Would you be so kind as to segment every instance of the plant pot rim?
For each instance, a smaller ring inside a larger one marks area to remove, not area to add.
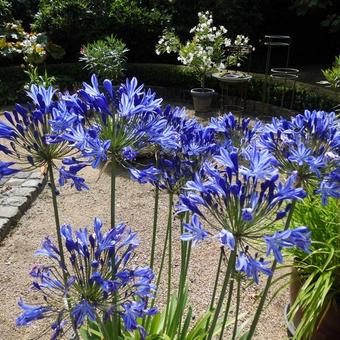
[[[296,328],[293,322],[294,321],[289,321],[288,316],[288,315],[290,308],[290,303],[287,303],[284,308],[284,316],[287,328],[289,332],[292,337],[294,336],[296,332]]]
[[[193,88],[191,89],[191,93],[214,93],[215,91],[214,89],[210,88],[205,88],[199,87],[201,88]]]

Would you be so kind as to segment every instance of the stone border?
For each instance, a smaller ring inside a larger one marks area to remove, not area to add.
[[[38,171],[34,171],[30,172],[19,172],[10,176],[2,178],[0,181],[0,242],[7,236],[12,229],[14,229],[19,219],[28,209],[43,189],[46,183],[46,176],[44,176]]]

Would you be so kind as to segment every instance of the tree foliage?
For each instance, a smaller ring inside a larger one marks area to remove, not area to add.
[[[293,0],[293,7],[296,11],[298,15],[305,16],[313,12],[319,12],[322,16],[320,24],[322,27],[326,27],[329,31],[329,32],[334,33],[340,31],[340,2],[337,0]]]

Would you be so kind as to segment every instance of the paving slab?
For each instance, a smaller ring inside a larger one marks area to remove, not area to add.
[[[20,172],[7,177],[2,178],[0,182],[0,240],[1,242],[16,225],[20,217],[24,214],[41,191],[46,183],[46,176],[44,176],[38,171],[31,171],[27,172]]]

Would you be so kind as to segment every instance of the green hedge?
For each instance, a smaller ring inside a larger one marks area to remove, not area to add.
[[[128,64],[126,72],[127,77],[135,76],[141,82],[150,86],[156,86],[174,88],[185,90],[198,86],[198,82],[195,78],[194,73],[189,68],[177,65],[159,64]],[[298,111],[305,109],[316,109],[331,110],[339,103],[339,99],[330,91],[313,85],[297,82],[294,104],[293,108]],[[0,70],[0,104],[11,104],[16,101],[20,101],[24,99],[22,88],[26,80],[26,76],[22,67],[2,67]],[[63,64],[50,64],[46,65],[48,74],[56,77],[58,85],[61,89],[75,90],[82,81],[88,81],[90,76],[89,71],[84,70],[81,63],[67,63]],[[248,92],[248,98],[253,100],[262,101],[264,75],[254,74]],[[280,105],[283,87],[278,83],[273,83],[270,87],[270,103],[276,105]],[[207,83],[207,86],[219,91],[219,85],[216,79],[210,78]],[[291,93],[286,93],[284,106],[289,108]],[[44,68],[40,67],[43,73]]]

